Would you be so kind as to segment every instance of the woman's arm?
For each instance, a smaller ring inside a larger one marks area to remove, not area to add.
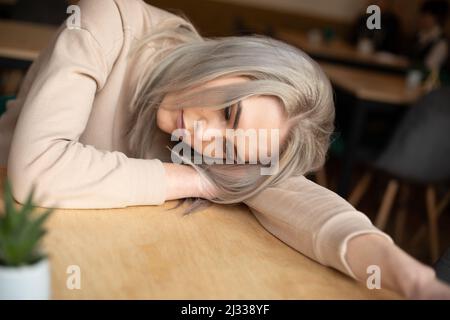
[[[61,28],[59,34],[39,59],[39,68],[27,93],[12,139],[8,162],[8,176],[12,183],[14,197],[19,202],[24,202],[30,189],[34,184],[37,204],[44,207],[77,208],[107,208],[124,207],[132,205],[151,205],[164,203],[166,179],[162,162],[157,159],[131,159],[121,152],[110,152],[80,143],[79,138],[84,132],[90,116],[95,98],[105,85],[116,60],[122,48],[124,33],[121,15],[115,1],[105,0],[91,1],[83,0],[79,2],[82,14],[80,29]]]
[[[421,263],[410,256],[394,244],[379,235],[368,234],[364,234],[353,238],[348,242],[346,258],[350,267],[358,280],[366,282],[368,277],[367,268],[372,265],[379,266],[381,282],[381,286],[392,290],[408,298],[415,299],[450,299],[450,287],[437,280],[434,270],[430,267]]]
[[[275,187],[267,188],[255,196],[245,201],[249,208],[261,224],[275,236],[300,252],[324,265],[332,267],[356,279],[366,282],[368,277],[367,266],[376,265],[380,267],[382,285],[410,298],[433,296],[444,298],[448,292],[448,287],[437,281],[432,270],[409,256],[396,246],[388,235],[376,228],[364,214],[356,210],[346,201],[333,192],[316,184],[302,176],[292,177]]]

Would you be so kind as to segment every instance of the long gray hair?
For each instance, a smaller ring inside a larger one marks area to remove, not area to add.
[[[152,61],[143,71],[136,89],[132,104],[132,115],[127,134],[131,152],[134,157],[143,158],[151,147],[156,125],[156,112],[166,93],[187,93],[178,95],[174,108],[207,107],[218,109],[227,107],[243,99],[257,95],[267,95],[277,97],[284,107],[288,117],[289,132],[284,144],[280,147],[279,170],[275,175],[260,175],[261,164],[195,164],[189,159],[183,158],[185,163],[192,166],[219,190],[219,195],[210,202],[226,204],[233,204],[241,202],[251,197],[267,187],[276,185],[292,175],[304,175],[321,167],[324,163],[333,127],[334,117],[333,93],[329,80],[319,66],[302,51],[283,42],[261,35],[205,38],[200,36],[192,24],[185,18],[176,17],[163,22],[148,35],[138,42],[131,54],[141,54],[147,50],[153,50]],[[189,90],[222,76],[243,76],[252,80],[242,83],[210,88],[203,90]],[[196,199],[186,212],[191,212],[208,203],[206,200]]]

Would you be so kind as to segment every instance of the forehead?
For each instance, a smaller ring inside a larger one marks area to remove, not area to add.
[[[241,118],[239,122],[238,128],[245,129],[281,129],[283,126],[283,122],[287,120],[287,117],[285,113],[284,108],[278,98],[273,96],[252,96],[242,100],[241,105],[242,109],[241,114]]]
[[[254,155],[257,159],[262,154],[271,155],[274,151],[278,150],[285,140],[288,131],[287,127],[283,125],[288,117],[285,115],[284,108],[277,97],[271,96],[252,96],[241,101],[242,112],[240,120],[232,140],[235,145],[241,157],[247,161]],[[279,146],[272,150],[275,146],[274,143]],[[244,145],[238,143],[245,141]]]
[[[257,96],[252,96],[245,99],[241,102],[242,112],[242,117],[238,128],[246,129],[253,128],[253,129],[264,128],[270,129],[273,128],[280,128],[282,122],[287,119],[284,108],[278,98],[274,96],[264,95]],[[204,88],[208,88],[232,84],[242,82],[250,81],[248,78],[240,76],[235,76],[233,77],[221,77],[210,81],[202,86]]]
[[[246,98],[241,101],[241,114],[237,129],[241,129],[245,130],[252,129],[256,130],[265,129],[269,130],[274,129],[279,129],[279,134],[280,142],[284,141],[288,131],[286,126],[282,125],[287,122],[287,114],[283,105],[278,97],[267,95],[259,95]],[[201,87],[205,88],[227,85],[236,83],[250,81],[249,78],[241,76],[229,76],[225,77],[220,77],[208,82]]]

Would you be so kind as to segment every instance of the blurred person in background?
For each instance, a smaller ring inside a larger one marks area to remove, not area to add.
[[[400,22],[396,14],[392,8],[392,0],[373,0],[368,2],[364,8],[364,12],[357,18],[353,26],[350,38],[350,42],[355,45],[359,43],[363,39],[367,39],[371,40],[375,51],[380,51],[394,53],[398,53],[398,45],[401,34],[401,27]],[[370,5],[376,5],[380,7],[381,15],[381,29],[375,29],[371,30],[367,28],[367,20],[369,16],[366,12],[366,8]]]
[[[412,49],[409,54],[414,62],[429,71],[440,71],[443,67],[448,58],[448,41],[444,33],[444,27],[447,21],[448,16],[449,4],[447,0],[430,0],[423,3],[420,12],[418,24],[418,29],[414,37],[413,42]]]

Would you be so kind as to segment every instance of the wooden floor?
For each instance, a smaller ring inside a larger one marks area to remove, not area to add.
[[[386,290],[371,290],[336,271],[318,264],[299,253],[274,237],[263,228],[245,206],[231,207],[215,205],[206,210],[186,216],[182,216],[182,208],[170,211],[176,202],[170,201],[162,206],[144,206],[105,210],[57,210],[47,223],[49,232],[44,242],[51,259],[53,298],[58,299],[272,299],[390,299],[399,297]],[[79,266],[81,273],[81,289],[69,290],[66,285],[69,275],[67,271],[72,266]],[[0,168],[0,190],[3,195],[3,182],[6,170]]]

